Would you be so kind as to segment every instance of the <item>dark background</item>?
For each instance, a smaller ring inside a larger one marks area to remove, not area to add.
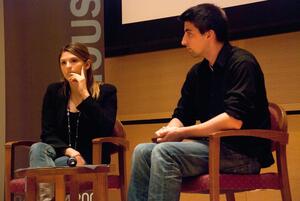
[[[183,29],[182,25],[177,19],[177,17],[171,17],[160,19],[122,25],[121,4],[121,0],[104,0],[105,30],[105,53],[106,57],[109,57],[128,54],[180,47],[180,43]],[[300,30],[300,0],[270,0],[268,1],[255,3],[227,8],[225,8],[229,21],[230,33],[230,40],[247,38],[294,31]]]

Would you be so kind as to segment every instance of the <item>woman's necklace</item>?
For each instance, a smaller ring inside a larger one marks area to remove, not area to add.
[[[68,131],[68,135],[69,147],[73,146],[72,145],[71,140],[71,134],[72,136],[71,129],[70,115],[70,111],[68,107],[67,112],[67,117]],[[77,149],[78,133],[79,124],[80,116],[80,114],[82,113],[78,112],[78,116],[76,121],[76,125],[75,136],[74,149]]]

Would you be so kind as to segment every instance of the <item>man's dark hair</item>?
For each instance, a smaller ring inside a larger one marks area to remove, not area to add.
[[[183,12],[179,17],[179,19],[183,22],[188,21],[195,25],[197,27],[201,34],[203,34],[208,31],[210,30],[214,30],[216,37],[219,42],[227,42],[228,40],[228,29],[227,18],[225,12],[220,8],[219,7],[212,4],[200,4],[198,5],[190,8]]]

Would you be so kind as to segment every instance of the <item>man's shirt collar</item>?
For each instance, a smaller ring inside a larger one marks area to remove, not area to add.
[[[226,67],[226,64],[228,60],[232,54],[232,46],[228,43],[230,42],[226,42],[221,49],[213,66],[212,67],[214,71],[217,70],[221,70],[221,69]]]

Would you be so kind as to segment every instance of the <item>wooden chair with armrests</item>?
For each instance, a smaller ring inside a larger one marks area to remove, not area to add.
[[[120,189],[120,193],[121,201],[126,201],[127,197],[127,193],[126,195],[127,190],[126,171],[126,151],[128,150],[129,146],[129,142],[125,139],[126,135],[125,129],[124,128],[122,124],[119,120],[116,120],[115,126],[114,128],[113,137],[109,137],[97,138],[93,139],[92,144],[93,142],[93,164],[100,164],[102,160],[102,147],[103,143],[110,143],[110,147],[109,145],[111,155],[117,153],[118,157],[118,175],[109,175],[108,178],[108,188]]]
[[[25,190],[25,179],[23,178],[15,178],[14,172],[15,170],[15,165],[14,167],[15,161],[15,156],[17,148],[22,147],[30,147],[33,143],[34,145],[35,141],[9,141],[11,142],[6,142],[5,147],[5,201],[10,201],[14,200],[14,195],[17,194],[24,194]]]
[[[226,201],[234,201],[235,199],[234,193],[254,190],[259,189],[273,189],[281,191],[281,196],[283,201],[292,201],[289,183],[288,174],[286,155],[286,147],[288,142],[287,123],[287,119],[285,111],[281,107],[274,103],[269,103],[269,108],[271,119],[271,130],[261,130],[257,129],[249,130],[232,130],[213,133],[206,136],[209,138],[209,174],[193,177],[183,179],[181,192],[194,193],[209,193],[211,201],[219,201],[219,194],[222,193],[226,194]],[[273,144],[272,150],[276,152],[276,156],[277,172],[270,172],[252,175],[224,174],[219,174],[220,152],[220,138],[228,136],[248,136],[259,137],[272,140]]]
[[[125,131],[123,126],[118,119],[115,124],[113,135],[112,137],[106,137],[93,139],[93,164],[100,164],[101,159],[102,145],[104,143],[111,143],[110,154],[118,153],[119,165],[119,175],[110,175],[108,178],[108,188],[116,188],[120,189],[121,193],[121,197],[122,201],[126,201],[126,166],[125,153],[128,148],[129,144],[125,137]],[[13,201],[15,193],[21,195],[26,194],[25,186],[26,182],[25,178],[16,178],[14,173],[15,169],[14,164],[15,160],[16,148],[24,146],[29,148],[36,141],[13,141],[5,143],[5,147],[5,197],[5,201]],[[91,182],[85,182],[80,184],[79,191],[82,192],[93,189]],[[67,194],[70,188],[68,185],[66,189]]]

